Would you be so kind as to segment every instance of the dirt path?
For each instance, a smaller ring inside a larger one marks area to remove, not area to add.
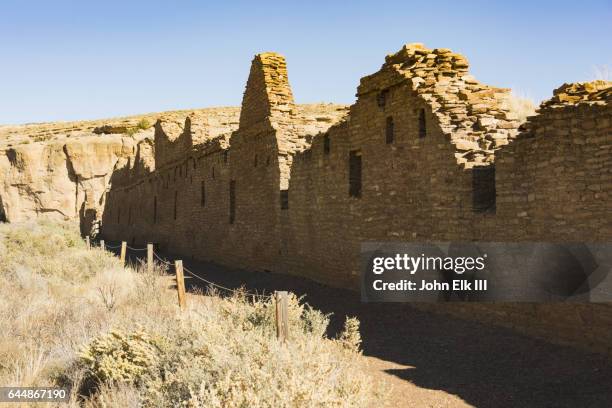
[[[214,264],[183,259],[185,266],[204,278],[230,288],[244,287],[248,290],[268,293],[275,290],[289,290],[299,295],[305,295],[308,303],[325,313],[333,313],[328,334],[334,337],[341,328],[346,316],[356,316],[360,320],[363,343],[364,369],[372,374],[379,387],[385,389],[391,384],[392,390],[387,396],[388,406],[393,407],[545,407],[573,407],[612,408],[612,362],[603,356],[553,344],[519,334],[504,328],[490,326],[413,309],[407,304],[385,303],[361,304],[358,293],[346,290],[331,288],[306,279],[285,275],[228,269]],[[201,288],[200,281],[192,278],[187,280],[188,289]]]
[[[435,390],[419,387],[412,383],[402,379],[392,374],[394,371],[403,370],[414,369],[414,367],[383,360],[373,357],[364,356],[364,370],[371,375],[378,389],[384,391],[385,408],[396,408],[429,407],[433,408],[452,407],[472,407],[472,405],[468,404],[457,396],[448,393],[442,390]]]

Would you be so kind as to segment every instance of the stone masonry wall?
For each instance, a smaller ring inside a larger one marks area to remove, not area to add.
[[[137,161],[117,166],[106,201],[102,227],[105,238],[141,243],[153,241],[174,252],[237,267],[294,274],[337,286],[356,288],[358,280],[360,242],[373,240],[422,241],[474,240],[493,241],[611,241],[612,235],[609,195],[612,188],[611,167],[610,83],[582,84],[562,87],[520,130],[518,117],[509,107],[509,90],[482,85],[469,74],[467,59],[446,49],[428,49],[420,44],[410,44],[387,58],[379,71],[360,80],[357,100],[346,116],[324,117],[309,114],[294,104],[283,57],[269,52],[255,57],[252,64],[237,130],[219,135],[202,135],[196,122],[188,118],[183,126],[157,122],[153,149],[146,140],[138,144]],[[611,305],[445,304],[420,307],[493,322],[600,351],[610,352],[612,315]]]
[[[610,102],[612,91],[608,82],[597,81],[592,83],[567,85],[555,90],[555,96],[541,106],[539,115],[532,117],[523,126],[523,131],[518,139],[507,149],[502,149],[496,159],[498,203],[497,216],[513,223],[508,230],[508,238],[512,240],[530,239],[534,240],[591,241],[606,242],[612,237],[612,208],[610,204],[612,188],[612,106]],[[580,92],[584,94],[585,100],[574,99],[570,96]]]
[[[609,82],[565,85],[556,90],[553,98],[542,105],[538,113],[522,126],[523,130],[512,144],[499,151],[495,160],[496,166],[497,211],[496,216],[477,224],[479,239],[504,241],[585,242],[610,242],[612,238],[612,206],[609,201],[612,188],[612,108],[610,104],[612,89]],[[558,342],[580,345],[598,351],[611,353],[612,337],[612,304],[523,304],[505,303],[501,304],[463,304],[452,307],[441,305],[437,309],[456,315],[472,317],[505,325],[529,333],[550,338]]]

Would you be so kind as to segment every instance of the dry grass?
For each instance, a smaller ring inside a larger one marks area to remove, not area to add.
[[[528,116],[535,115],[536,111],[536,105],[532,99],[520,93],[513,91],[506,100],[507,106],[511,112],[515,113],[519,122],[524,123]]]
[[[169,288],[170,280],[158,265],[151,276],[143,268],[125,269],[109,254],[97,249],[87,250],[78,235],[76,226],[65,224],[0,224],[0,385],[41,386],[64,384],[73,388],[70,406],[103,407],[180,407],[348,407],[367,406],[376,403],[370,379],[361,372],[357,351],[360,341],[357,320],[347,321],[345,333],[337,340],[323,337],[329,319],[292,296],[290,300],[291,340],[285,345],[275,339],[273,322],[274,310],[271,302],[247,302],[241,294],[225,299],[214,295],[189,297],[188,310],[181,312],[176,304],[176,293]]]

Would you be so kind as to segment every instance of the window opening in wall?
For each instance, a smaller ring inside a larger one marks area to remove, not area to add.
[[[385,108],[389,92],[388,88],[378,93],[377,98],[377,104],[379,108],[383,109]]]
[[[473,211],[479,213],[494,213],[496,209],[496,197],[495,174],[495,167],[491,165],[492,166],[477,166],[472,169],[472,182],[473,204]]]
[[[257,167],[258,163],[258,156],[259,155],[255,154],[254,159],[254,167]]]
[[[178,193],[179,192],[175,191],[174,196],[174,212],[173,217],[175,221],[177,218],[177,207]]]
[[[281,210],[285,210],[289,208],[289,191],[286,189],[280,191],[280,202]]]
[[[193,169],[196,169],[196,159],[195,158],[191,160],[193,160]]]
[[[394,124],[393,117],[390,116],[386,118],[385,135],[386,144],[392,144],[394,141]]]
[[[425,109],[420,109],[419,112],[418,122],[419,128],[419,138],[425,138],[426,136],[426,122]]]
[[[153,205],[153,224],[156,224],[157,222],[157,198],[158,197],[154,196]]]
[[[352,150],[349,154],[349,197],[361,197],[362,191],[362,156],[360,150]]]
[[[329,154],[330,152],[330,139],[329,135],[325,135],[324,138],[323,142],[323,146],[324,154]]]
[[[231,180],[230,182],[229,189],[229,224],[233,224],[235,220],[235,209],[236,205],[235,188],[236,184],[235,180]]]
[[[205,182],[203,179],[201,182],[201,206],[204,207],[206,202],[206,197]]]
[[[266,166],[269,166],[270,164],[270,159],[269,155],[266,159]]]

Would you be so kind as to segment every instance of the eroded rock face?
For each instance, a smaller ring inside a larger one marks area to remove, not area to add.
[[[80,217],[84,221],[82,227],[84,233],[90,233],[103,203],[105,192],[109,186],[110,176],[119,158],[127,158],[134,155],[136,142],[134,138],[114,135],[102,138],[82,137],[74,139],[23,144],[5,149],[0,156],[0,195],[2,199],[3,212],[7,221],[22,221],[40,216],[59,219]]]
[[[13,126],[0,126],[0,220],[12,222],[22,221],[37,217],[56,219],[68,219],[80,217],[83,233],[89,234],[99,215],[113,170],[120,159],[128,160],[134,156],[137,143],[144,138],[152,136],[153,130],[150,124],[154,122],[154,115],[141,115],[132,117],[91,121],[32,124]],[[114,129],[118,132],[123,129],[124,133],[100,132],[100,129]]]

